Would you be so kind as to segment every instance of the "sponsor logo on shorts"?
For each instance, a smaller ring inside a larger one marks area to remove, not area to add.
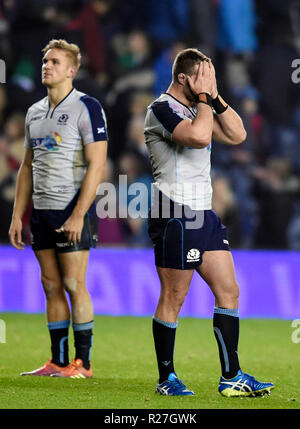
[[[197,249],[190,249],[187,254],[187,262],[196,262],[200,260],[200,251]]]
[[[224,238],[223,243],[229,245],[229,241],[225,239]]]
[[[70,246],[70,243],[69,242],[66,242],[62,243],[56,243],[56,246],[59,247],[66,247]]]

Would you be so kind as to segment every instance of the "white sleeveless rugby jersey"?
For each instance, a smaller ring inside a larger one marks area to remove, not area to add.
[[[169,94],[164,93],[148,107],[145,122],[144,134],[151,162],[154,181],[154,186],[174,201],[180,204],[188,205],[192,210],[209,210],[212,206],[212,190],[210,174],[211,164],[211,142],[207,147],[200,149],[186,147],[177,143],[172,140],[172,134],[176,126],[183,120],[188,118],[193,120],[197,113],[196,107],[190,108],[179,101]]]
[[[97,141],[107,141],[107,135],[105,114],[101,105],[97,100],[73,88],[70,92],[54,109],[50,109],[47,96],[31,106],[27,112],[25,124],[25,147],[33,151],[32,169],[33,177],[33,204],[35,209],[64,209],[75,195],[81,185],[87,169],[87,164],[84,154],[84,145]]]

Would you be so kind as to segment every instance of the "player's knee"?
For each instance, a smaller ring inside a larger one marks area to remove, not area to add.
[[[63,280],[63,284],[64,288],[68,293],[72,299],[76,299],[77,297],[80,299],[82,298],[82,294],[86,293],[86,291],[85,282],[79,279],[78,279],[71,277],[64,277]]]
[[[41,276],[41,280],[45,294],[47,299],[50,299],[59,295],[60,293],[61,295],[61,286],[59,281],[51,279],[47,276],[43,275]]]
[[[171,287],[166,294],[166,300],[174,309],[179,310],[182,306],[185,300],[187,293],[185,292],[180,288],[176,287]]]
[[[229,289],[229,295],[230,295],[232,300],[238,301],[239,297],[239,287],[237,283],[238,282],[233,282],[230,288]]]
[[[216,297],[219,304],[219,306],[227,308],[236,308],[238,307],[239,297],[239,287],[237,283],[238,282],[233,281],[226,284],[221,290]]]
[[[65,290],[72,296],[76,295],[76,294],[78,290],[78,283],[76,279],[71,277],[64,277],[63,280],[63,285]]]

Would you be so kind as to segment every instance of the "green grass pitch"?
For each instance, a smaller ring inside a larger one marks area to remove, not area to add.
[[[50,346],[45,316],[38,314],[26,314],[4,313],[0,315],[6,324],[6,343],[0,343],[0,409],[283,409],[300,408],[300,343],[294,344],[291,338],[292,330],[290,320],[241,319],[239,352],[240,362],[243,370],[256,376],[259,381],[273,381],[276,387],[269,396],[253,398],[223,398],[217,391],[220,369],[217,346],[213,333],[211,320],[191,318],[180,318],[176,336],[175,359],[175,367],[179,377],[197,394],[193,397],[165,397],[154,394],[157,377],[156,361],[153,344],[151,317],[117,317],[95,316],[94,341],[92,360],[95,378],[74,380],[45,377],[20,377],[20,372],[34,369],[42,365],[49,356]],[[72,329],[70,329],[70,359],[74,356]]]

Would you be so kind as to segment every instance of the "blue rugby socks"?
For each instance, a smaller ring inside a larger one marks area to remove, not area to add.
[[[63,367],[68,365],[69,363],[68,335],[68,329],[70,324],[70,320],[62,320],[64,321],[49,322],[47,326],[49,330],[51,341],[51,347],[52,357],[51,362],[59,366]]]
[[[218,307],[214,307],[213,326],[216,339],[218,344],[220,361],[221,362],[222,376],[227,379],[235,377],[240,368],[238,356],[239,325],[239,318],[238,309],[227,309]]]

